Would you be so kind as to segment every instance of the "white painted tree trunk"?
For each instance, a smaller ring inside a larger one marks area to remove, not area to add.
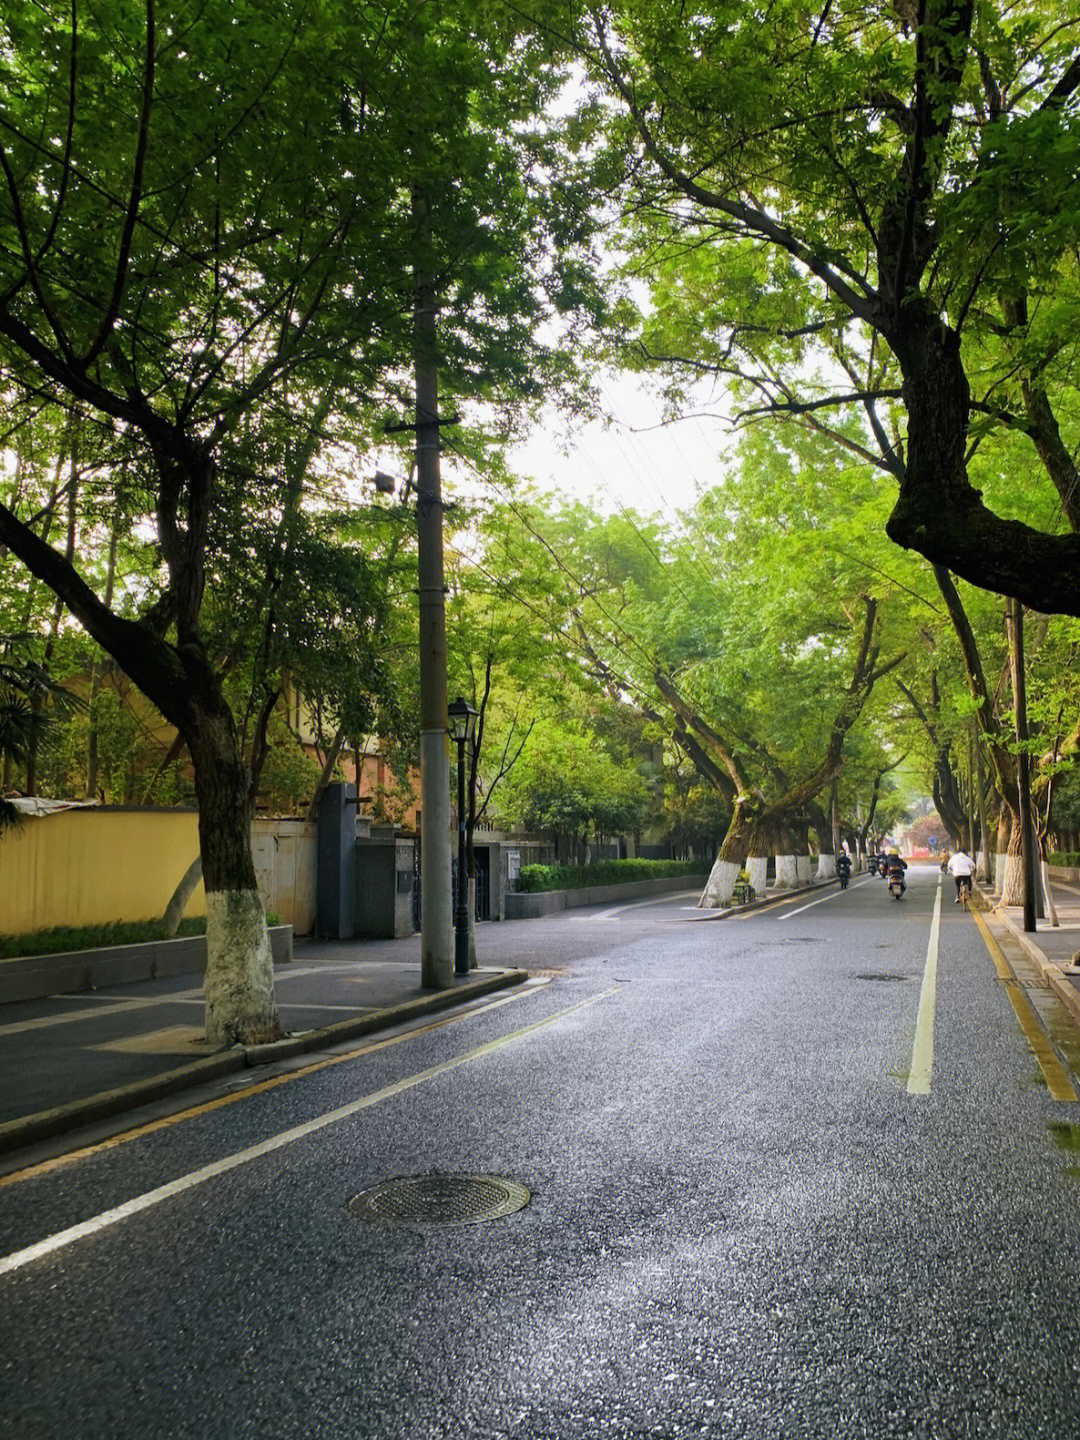
[[[1024,904],[1022,866],[1020,855],[998,854],[1001,903],[1008,906],[1020,906]]]
[[[257,890],[207,891],[207,939],[208,961],[205,985],[205,1034],[210,1043],[220,1045],[232,1043],[238,1033],[257,1035],[276,1023],[273,975],[273,961],[263,908]]]
[[[837,876],[835,855],[822,852],[819,856],[816,877],[817,882],[829,881]]]
[[[808,854],[796,856],[796,875],[798,886],[811,885],[813,876],[813,866],[812,857]]]
[[[767,886],[767,879],[768,859],[764,856],[749,856],[746,865],[747,874],[755,892],[758,897],[764,896]]]
[[[797,871],[797,861],[795,855],[776,855],[776,889],[796,889],[798,884]]]
[[[734,888],[741,867],[733,862],[723,860],[718,857],[713,866],[699,904],[699,908],[723,908],[731,904]]]

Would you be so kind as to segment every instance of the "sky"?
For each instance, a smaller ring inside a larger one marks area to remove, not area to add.
[[[594,504],[603,514],[615,513],[621,506],[644,515],[673,516],[676,511],[691,507],[700,495],[721,482],[724,471],[723,453],[729,434],[725,421],[705,399],[694,415],[665,425],[658,382],[647,377],[611,374],[601,384],[601,404],[609,420],[575,425],[568,434],[565,420],[554,416],[548,425],[537,425],[527,439],[511,449],[509,459],[517,474],[534,479],[543,490],[553,489]]]

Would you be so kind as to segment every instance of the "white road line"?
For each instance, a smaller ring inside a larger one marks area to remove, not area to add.
[[[700,895],[700,890],[696,888],[681,891],[669,892],[644,899],[625,903],[606,910],[598,914],[585,917],[591,920],[604,920],[616,915],[625,910],[640,908],[646,906],[654,906],[681,899],[689,895]]]
[[[260,1143],[210,1164],[71,1227],[0,1259],[0,1275],[10,1273],[44,1257],[211,1180],[348,1118],[383,1101],[531,1034],[618,992],[622,986],[613,986],[566,1009],[392,1084],[303,1124],[280,1133]]]
[[[778,920],[784,920],[804,912],[806,910],[820,904],[836,898],[843,893],[839,888],[825,896],[801,906],[782,915],[775,918]]]
[[[942,892],[939,878],[930,932],[926,961],[920,995],[911,1065],[907,1090],[908,1094],[930,1094],[933,1062],[934,1020]]]

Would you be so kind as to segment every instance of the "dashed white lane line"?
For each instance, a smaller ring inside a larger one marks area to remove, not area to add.
[[[14,1272],[37,1260],[100,1232],[202,1184],[349,1118],[366,1109],[533,1033],[617,993],[621,986],[613,986],[568,1008],[382,1088],[359,1099],[188,1174],[0,1259],[0,1275]]]

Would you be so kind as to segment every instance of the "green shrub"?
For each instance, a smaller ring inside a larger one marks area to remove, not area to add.
[[[1063,867],[1073,867],[1080,866],[1080,852],[1058,852],[1047,855],[1047,863],[1051,865]]]
[[[623,860],[607,860],[584,866],[534,864],[521,867],[517,880],[517,890],[525,894],[555,890],[587,888],[593,886],[624,883],[630,881],[697,875],[708,869],[707,863],[699,860],[685,861],[627,859]]]
[[[162,921],[123,922],[97,926],[51,928],[24,935],[0,936],[0,959],[60,953],[138,943],[167,938]],[[206,923],[205,918],[181,920],[178,936],[187,936],[205,933]]]

